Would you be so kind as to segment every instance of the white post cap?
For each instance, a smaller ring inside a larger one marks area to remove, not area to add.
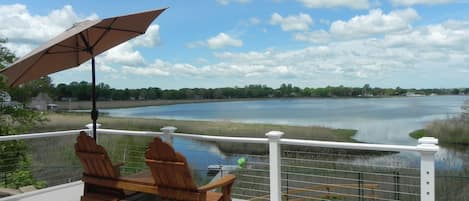
[[[279,131],[269,131],[269,132],[265,134],[269,139],[280,139],[284,134],[283,132]]]
[[[437,145],[438,143],[438,139],[433,137],[421,137],[423,138],[419,138],[418,141],[419,144],[428,144]]]
[[[160,129],[160,130],[164,132],[173,132],[177,130],[177,128],[172,126],[166,126]]]
[[[89,129],[93,129],[93,123],[88,123],[90,124],[86,124],[85,127],[87,127]],[[97,123],[96,126],[96,128],[100,128],[101,126],[101,124]]]

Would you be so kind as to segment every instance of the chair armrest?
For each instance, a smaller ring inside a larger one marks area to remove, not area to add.
[[[122,162],[119,162],[113,165],[116,169],[117,168],[124,165],[126,163]]]
[[[113,167],[115,172],[117,176],[120,176],[120,167],[124,165],[126,163],[120,162],[119,163],[113,164]]]
[[[236,176],[229,174],[228,174],[217,180],[211,183],[205,185],[198,188],[199,191],[204,192],[217,188],[221,187],[230,186],[233,184],[236,178]]]

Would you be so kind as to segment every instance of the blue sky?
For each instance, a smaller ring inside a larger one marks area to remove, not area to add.
[[[7,46],[20,57],[66,29],[76,22],[87,19],[103,18],[165,7],[170,7],[153,24],[145,35],[128,42],[97,57],[98,66],[97,79],[117,88],[139,88],[143,87],[178,88],[241,86],[249,84],[265,84],[276,88],[282,83],[289,83],[303,87],[321,87],[329,85],[362,86],[367,83],[381,87],[431,88],[448,87],[469,87],[469,0],[242,0],[160,1],[149,0],[133,1],[89,0],[73,1],[1,0],[0,5],[0,37],[9,39]],[[55,83],[90,80],[90,67],[87,63],[82,66],[51,75]]]

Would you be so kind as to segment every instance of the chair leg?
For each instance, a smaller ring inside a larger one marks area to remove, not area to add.
[[[84,182],[83,196],[86,196],[89,191],[89,184],[85,183]]]
[[[233,183],[227,185],[223,187],[222,188],[222,195],[223,193],[222,200],[225,201],[231,201],[231,191],[233,190],[231,190]]]

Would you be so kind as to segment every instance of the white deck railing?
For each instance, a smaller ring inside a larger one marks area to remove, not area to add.
[[[206,141],[217,141],[239,143],[268,144],[269,154],[269,160],[270,200],[275,201],[282,201],[282,178],[281,163],[282,159],[281,154],[281,145],[292,145],[312,147],[317,147],[343,149],[366,150],[385,151],[398,152],[405,151],[416,152],[420,154],[420,201],[435,201],[435,160],[434,155],[439,149],[437,139],[425,137],[418,140],[419,145],[413,146],[394,145],[359,143],[334,142],[326,141],[303,140],[283,138],[284,133],[279,131],[271,131],[266,134],[266,138],[232,137],[215,136],[180,133],[176,133],[176,127],[163,127],[160,132],[136,131],[105,129],[97,129],[98,134],[101,133],[116,135],[137,136],[160,136],[167,142],[172,143],[174,136]],[[81,131],[86,131],[89,133],[90,129],[84,129],[82,130],[75,130],[17,135],[11,136],[0,136],[0,141],[20,140],[71,135],[75,135]]]

